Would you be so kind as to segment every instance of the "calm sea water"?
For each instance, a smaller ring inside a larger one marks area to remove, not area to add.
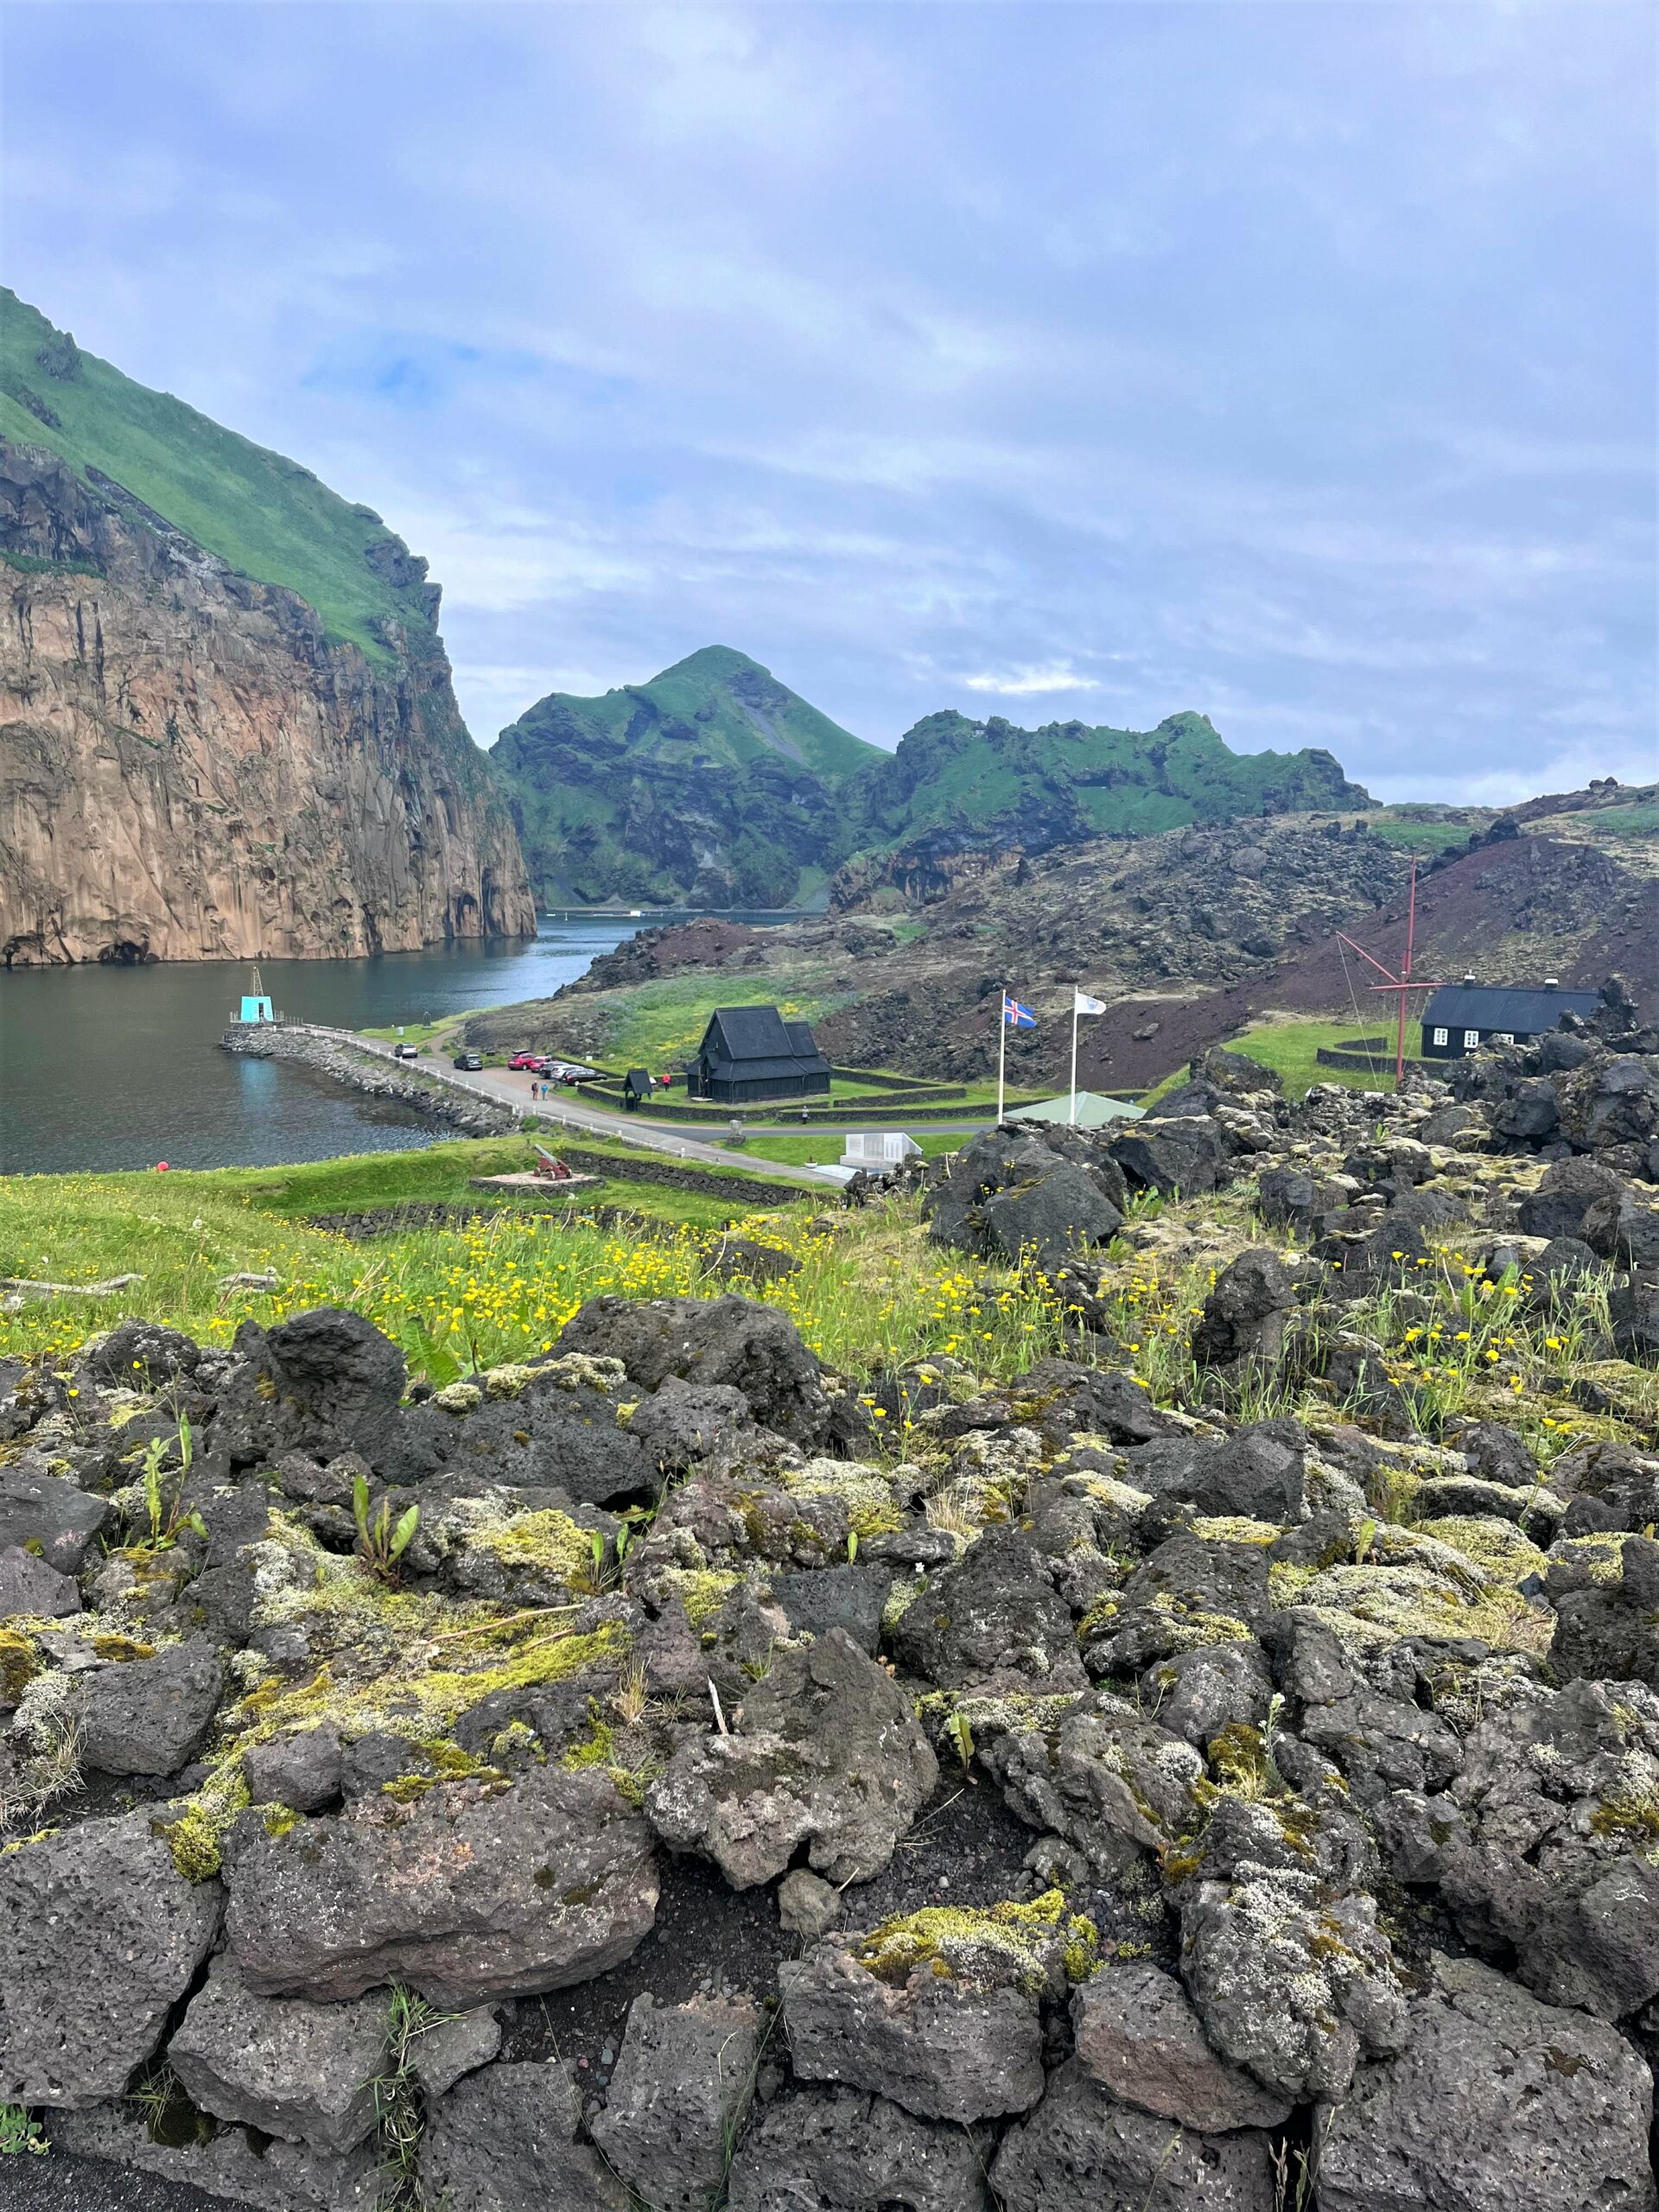
[[[133,969],[94,966],[0,972],[0,1170],[8,1173],[146,1168],[163,1159],[175,1167],[278,1164],[359,1151],[420,1147],[442,1134],[401,1107],[370,1099],[295,1064],[251,1060],[224,1052],[218,1043],[250,972],[238,963],[170,963]],[[353,1027],[376,1027],[550,994],[646,924],[596,918],[544,922],[537,938],[346,961],[264,961],[260,974],[277,1010],[291,1017]]]

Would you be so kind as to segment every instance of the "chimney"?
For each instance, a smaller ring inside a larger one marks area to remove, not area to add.
[[[1544,989],[1553,991],[1560,988],[1559,978],[1554,976],[1547,976],[1544,980],[1543,986]]]
[[[1463,986],[1467,987],[1476,987],[1476,976],[1471,973],[1466,973],[1462,979]]]

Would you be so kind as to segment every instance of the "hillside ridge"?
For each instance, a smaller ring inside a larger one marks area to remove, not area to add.
[[[1235,754],[1202,713],[1172,714],[1148,733],[1064,721],[1026,730],[998,715],[977,720],[951,708],[922,717],[888,753],[841,728],[744,653],[709,645],[640,684],[619,687],[592,699],[550,693],[503,732],[492,757],[508,787],[537,890],[549,904],[620,899],[723,907],[856,903],[876,883],[923,874],[949,855],[1011,847],[1038,855],[1103,835],[1149,836],[1185,824],[1304,810],[1366,807],[1371,801],[1326,750]]]
[[[516,833],[488,763],[465,730],[435,620],[440,596],[421,561],[368,508],[350,506],[311,474],[100,361],[10,293],[0,294],[0,955],[8,965],[210,958],[348,957],[461,938],[533,933],[536,916]]]

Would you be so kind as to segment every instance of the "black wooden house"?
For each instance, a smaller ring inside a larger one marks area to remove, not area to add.
[[[687,1069],[688,1095],[734,1106],[792,1098],[827,1097],[830,1088],[830,1065],[819,1051],[807,1022],[785,1020],[774,1005],[716,1008],[709,1020],[694,1061]]]
[[[1587,1017],[1600,1003],[1596,991],[1562,989],[1554,978],[1548,978],[1541,986],[1485,986],[1466,976],[1460,984],[1440,987],[1430,999],[1422,1014],[1422,1053],[1425,1058],[1459,1058],[1484,1046],[1522,1043],[1558,1027],[1562,1014]]]

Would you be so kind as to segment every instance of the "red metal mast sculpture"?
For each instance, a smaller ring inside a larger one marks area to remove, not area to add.
[[[1414,977],[1412,970],[1414,941],[1415,891],[1417,863],[1413,861],[1409,880],[1407,935],[1403,962],[1400,974],[1395,976],[1362,946],[1341,931],[1335,932],[1341,943],[1348,946],[1386,980],[1370,988],[1375,992],[1397,994],[1395,1088],[1399,1089],[1403,1082],[1405,1058],[1405,1034],[1408,995],[1414,990],[1430,990],[1442,987],[1441,983]]]

